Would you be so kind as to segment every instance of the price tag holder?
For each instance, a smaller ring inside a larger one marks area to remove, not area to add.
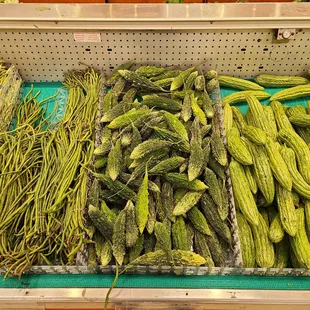
[[[74,41],[84,43],[97,43],[101,42],[101,34],[98,32],[78,32],[74,33]]]

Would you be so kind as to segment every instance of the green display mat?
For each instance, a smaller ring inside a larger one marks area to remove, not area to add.
[[[40,91],[40,93],[38,97],[37,96],[38,101],[42,100],[55,94],[61,87],[62,89],[62,83],[60,82],[37,82],[33,83],[27,82],[23,84],[23,90],[22,97],[24,97],[31,89],[31,87],[33,84],[34,92]]]
[[[257,276],[183,276],[161,275],[123,275],[119,277],[116,287],[129,288],[173,288],[196,289],[239,289],[262,290],[310,290],[310,277],[279,277]],[[20,279],[11,277],[0,282],[0,288],[106,288],[110,286],[114,278],[113,275],[92,274],[88,275],[25,275]]]
[[[61,120],[64,116],[65,108],[68,96],[68,90],[63,87],[62,83],[58,82],[44,82],[30,83],[26,82],[28,83],[24,83],[22,91],[22,98],[24,99],[25,97],[31,90],[33,88],[32,94],[34,95],[39,92],[39,95],[35,98],[39,102],[50,97],[51,99],[41,105],[45,111],[44,116],[45,118],[49,118],[48,125],[55,124]],[[13,129],[15,126],[15,119],[13,119]]]
[[[261,290],[310,290],[310,277],[293,277],[249,276],[184,276],[162,275],[121,275],[117,283],[116,287],[131,288],[170,288],[199,289],[238,289]],[[92,274],[60,275],[34,275],[24,275],[20,280],[16,277],[10,277],[5,280],[0,281],[0,288],[106,288],[111,286],[115,275]],[[51,96],[61,87],[61,83],[34,83],[35,90],[40,90],[41,94],[38,100]],[[305,106],[310,97],[299,100],[285,102],[285,105],[294,106],[298,104]],[[232,89],[224,88],[220,90],[222,97],[237,91]],[[236,105],[245,113],[247,109],[246,104]],[[30,90],[31,84],[26,84],[24,88],[24,95]],[[266,89],[271,95],[280,89]],[[265,100],[262,104],[267,104],[269,100]]]

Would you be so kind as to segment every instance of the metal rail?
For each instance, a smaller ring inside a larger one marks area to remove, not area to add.
[[[310,6],[306,3],[230,3],[220,4],[213,4],[98,4],[8,4],[0,6],[0,29],[102,29],[141,29],[146,30],[203,29],[250,29],[291,28],[310,28]]]
[[[271,309],[285,309],[292,308],[293,304],[295,309],[309,309],[310,305],[310,291],[287,291],[285,292],[277,290],[272,291],[246,290],[197,289],[133,289],[125,288],[119,289],[115,288],[112,292],[110,299],[110,309],[167,309],[168,304],[170,309],[260,309],[254,305],[273,305]],[[12,306],[35,309],[64,308],[68,309],[73,308],[83,309],[84,308],[102,308],[108,289],[99,288],[83,289],[67,288],[69,289],[0,289],[0,309],[10,309]]]

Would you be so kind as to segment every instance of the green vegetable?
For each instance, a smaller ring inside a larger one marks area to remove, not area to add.
[[[148,188],[148,172],[147,167],[146,169],[143,181],[140,187],[137,195],[136,208],[136,217],[137,225],[141,234],[144,230],[148,220],[148,216],[149,212],[148,208],[149,200],[148,195],[149,197]]]

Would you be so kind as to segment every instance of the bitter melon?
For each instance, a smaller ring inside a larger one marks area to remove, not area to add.
[[[283,129],[287,129],[294,130],[292,125],[289,120],[282,105],[279,101],[272,101],[270,105],[274,113],[275,119],[279,130]]]
[[[112,241],[112,247],[113,255],[119,265],[122,265],[125,254],[126,240],[126,211],[122,210],[117,217],[115,223],[114,222]]]
[[[165,92],[165,90],[161,87],[157,85],[153,82],[149,80],[149,79],[134,72],[127,70],[118,70],[118,73],[129,82],[130,82],[135,86],[144,89],[151,90],[149,91]]]
[[[273,95],[270,99],[272,101],[276,100],[280,101],[284,101],[291,100],[304,97],[310,96],[310,84],[306,84],[308,85],[301,85],[297,86],[282,90]]]
[[[230,170],[233,190],[235,199],[237,204],[241,210],[246,219],[255,226],[259,224],[258,213],[257,207],[253,196],[249,187],[247,179],[241,164],[234,160],[232,160],[230,164]]]
[[[288,147],[292,148],[296,155],[299,170],[301,174],[304,178],[307,183],[310,183],[310,150],[302,138],[297,135],[294,131],[286,129],[281,129],[278,135],[282,142],[284,142]]]
[[[221,243],[217,235],[213,230],[211,227],[210,230],[211,235],[205,235],[206,240],[212,256],[212,258],[216,266],[220,266],[221,267],[225,266],[225,263],[226,255],[224,252],[225,249],[224,248],[221,244]]]
[[[246,175],[251,192],[255,195],[257,193],[258,189],[257,183],[254,176],[253,167],[251,166],[244,166],[245,175]]]
[[[246,100],[249,106],[249,110],[252,114],[254,120],[256,125],[264,131],[274,139],[276,139],[276,136],[273,136],[274,134],[269,123],[263,107],[256,97],[250,95],[246,95]]]
[[[263,108],[270,126],[271,134],[272,137],[276,137],[278,132],[278,130],[276,122],[274,113],[271,106],[264,106]]]
[[[221,191],[222,190],[219,185],[217,178],[215,174],[211,169],[207,168],[206,167],[204,174],[204,180],[208,187],[208,190],[213,200],[218,207],[218,208],[222,208],[223,202]]]
[[[239,239],[240,237],[241,249],[242,255],[243,267],[247,268],[251,268],[255,267],[255,249],[253,237],[251,228],[247,222],[245,218],[241,213],[237,212],[236,216],[237,216],[238,229]]]
[[[197,204],[201,197],[203,193],[204,192],[199,192],[189,191],[189,192],[185,194],[182,198],[176,205],[173,211],[173,214],[174,216],[183,215],[186,213],[193,207]]]
[[[279,212],[282,225],[284,230],[291,236],[295,236],[298,229],[298,220],[291,191],[289,191],[284,188],[278,184],[277,185],[276,187],[277,191],[277,195],[276,195]]]
[[[207,92],[203,92],[202,96],[201,94],[202,102],[202,108],[207,118],[213,118],[214,114],[215,114],[212,101],[209,96]]]
[[[269,228],[269,236],[270,240],[274,243],[276,243],[280,242],[283,238],[285,234],[285,232],[282,226],[280,216],[281,215],[277,214],[272,221]]]
[[[109,78],[106,82],[105,84],[108,86],[111,86],[115,84],[120,77],[118,70],[127,70],[131,68],[134,65],[135,61],[133,60],[119,66],[115,69],[114,70]]]
[[[142,251],[143,251],[144,243],[144,234],[140,234],[134,246],[129,249],[129,262],[131,262],[133,261],[140,256]]]
[[[113,233],[113,229],[115,221],[115,216],[111,216],[111,214],[110,213],[106,213],[102,211],[91,205],[90,205],[88,209],[88,214],[93,224],[101,233],[105,238],[110,239],[111,239]]]
[[[158,243],[160,248],[166,252],[170,252],[171,248],[171,241],[170,234],[164,224],[159,222],[156,222],[154,229],[154,232]]]
[[[166,111],[165,110],[164,115],[165,119],[170,129],[179,134],[183,139],[187,141],[189,140],[187,131],[185,127],[181,121],[173,114],[170,113]]]
[[[220,75],[218,78],[221,87],[222,86],[229,87],[242,90],[256,90],[263,91],[264,89],[263,87],[255,83],[248,80],[240,79],[242,78],[237,78],[230,76]]]
[[[258,187],[261,191],[265,198],[267,203],[271,203],[274,199],[275,192],[274,181],[272,171],[270,165],[268,156],[266,151],[264,147],[247,142],[247,145],[252,154],[253,162],[254,177],[255,177]]]
[[[260,128],[249,125],[246,125],[242,130],[242,135],[248,139],[252,142],[258,145],[265,145],[267,140],[267,136],[265,132]]]
[[[165,72],[165,68],[161,67],[151,66],[140,66],[135,72],[140,75],[149,78],[157,76],[164,73]]]
[[[148,171],[146,166],[146,168],[145,174],[143,180],[143,181],[140,186],[137,194],[136,209],[135,207],[136,215],[136,220],[138,228],[141,234],[144,230],[148,220],[148,215],[149,211],[148,206],[149,202],[148,183]]]
[[[279,183],[280,185],[289,191],[291,191],[292,187],[292,178],[289,171],[285,161],[277,147],[274,141],[269,137],[267,137],[267,142],[265,146],[269,160],[270,166],[272,171],[275,178]]]
[[[194,248],[195,252],[203,257],[206,261],[206,265],[209,267],[214,267],[215,265],[213,261],[207,241],[204,235],[198,231],[195,231],[194,240]]]
[[[200,175],[202,168],[203,167],[205,158],[203,153],[202,144],[202,139],[199,122],[198,118],[195,118],[195,119],[192,124],[191,128],[190,155],[188,165],[188,177],[189,181],[193,181],[195,179]]]
[[[195,228],[197,230],[203,234],[208,235],[210,235],[210,230],[206,219],[202,213],[198,208],[196,205],[187,212],[187,215],[189,218],[192,224]]]
[[[233,118],[234,122],[236,125],[239,131],[242,132],[243,128],[247,125],[247,122],[245,118],[239,109],[235,107],[231,107],[233,114]]]
[[[258,216],[259,222],[257,226],[253,225],[251,226],[253,234],[256,254],[256,263],[261,267],[269,268],[273,266],[275,261],[274,248],[268,234],[268,228],[261,214],[259,212]]]
[[[144,99],[141,104],[145,105],[152,108],[156,108],[168,111],[180,111],[182,107],[182,105],[180,101],[168,98],[162,97],[152,97],[150,98]]]
[[[204,91],[205,87],[205,79],[203,75],[200,75],[196,77],[194,85],[195,85],[195,90],[200,91]]]
[[[219,83],[217,78],[212,78],[214,79],[209,80],[206,85],[206,89],[209,94],[211,94],[216,87],[218,86],[218,82]]]
[[[214,157],[222,166],[226,166],[228,161],[227,158],[227,154],[226,149],[223,142],[219,132],[214,130],[211,136],[211,149]]]
[[[310,126],[310,115],[306,114],[296,113],[289,117],[290,122],[295,125],[299,127],[304,127],[309,128]]]
[[[251,154],[247,147],[244,143],[240,138],[239,132],[237,128],[231,128],[231,129],[227,134],[227,148],[232,157],[239,162],[244,165],[252,165],[253,163],[252,155]]]
[[[170,255],[166,255],[168,254],[162,250],[159,250],[154,252],[150,252],[139,257],[130,263],[133,265],[138,265],[161,266],[199,266],[205,264],[206,260],[201,256],[195,253],[189,251],[175,250],[171,251]]]
[[[233,125],[233,113],[230,105],[229,104],[225,104],[223,109],[224,119],[224,126],[226,134],[227,135],[230,131]]]
[[[185,223],[183,216],[177,216],[174,223],[172,225],[172,235],[173,247],[174,249],[185,250],[190,250],[190,245],[189,247],[188,240],[187,231]]]
[[[196,68],[196,66],[194,66],[192,67],[180,72],[180,74],[176,77],[174,79],[171,85],[170,90],[171,91],[173,91],[179,89],[185,82],[190,75]]]
[[[115,144],[116,145],[113,145],[109,153],[107,163],[107,169],[106,167],[107,173],[113,181],[115,181],[119,174],[121,169],[122,162],[122,158],[121,141],[122,140],[118,139]]]
[[[207,219],[208,219],[210,224],[219,236],[220,236],[229,244],[231,244],[232,240],[231,233],[229,228],[225,222],[221,219],[219,215],[217,206],[216,205],[209,194],[207,193],[206,193],[202,195],[201,202],[201,207],[202,211]]]
[[[178,156],[174,156],[164,160],[160,161],[160,162],[151,169],[150,169],[149,173],[152,174],[163,174],[175,169],[179,167],[184,163],[185,159],[186,158]]]
[[[290,87],[299,85],[310,84],[309,80],[303,77],[293,76],[269,75],[271,74],[262,74],[255,77],[255,82],[265,87]]]
[[[275,244],[275,261],[273,267],[274,268],[285,268],[288,266],[290,247],[288,235],[285,235],[283,239],[278,243]]]
[[[205,78],[208,80],[210,80],[214,78],[217,78],[218,75],[216,71],[215,70],[211,70],[207,72],[206,71]]]
[[[222,99],[222,104],[225,106],[227,104],[231,105],[239,103],[246,102],[245,94],[246,95],[251,95],[255,96],[258,100],[262,100],[266,99],[270,97],[270,94],[266,92],[262,91],[256,91],[252,90],[250,91],[241,91],[228,95],[223,98]]]
[[[136,222],[135,207],[131,201],[129,200],[126,205],[125,207],[126,213],[126,246],[128,247],[132,247],[136,244],[138,237],[139,233],[138,228]]]
[[[207,189],[208,187],[206,184],[201,181],[197,179],[190,182],[188,179],[188,177],[186,174],[178,173],[168,173],[164,175],[164,177],[167,181],[172,183],[175,187],[180,188],[186,188],[190,190],[197,191],[203,191]]]
[[[178,150],[189,153],[190,151],[190,145],[188,141],[184,140],[180,134],[171,131],[157,126],[155,126],[151,128],[153,128],[155,132],[155,135],[159,137],[161,140],[165,140],[165,142],[169,142],[171,143],[171,147],[173,147]],[[151,139],[146,141],[143,143],[150,142],[151,142],[155,139]]]
[[[151,111],[148,109],[141,109],[137,110],[132,110],[124,114],[117,117],[111,121],[107,127],[111,129],[117,129],[125,127],[132,124],[134,122],[139,119],[143,116],[151,114]]]
[[[306,233],[305,224],[305,219],[304,210],[303,208],[299,208],[296,212],[297,214],[297,218],[298,222],[297,226],[298,228],[295,237],[290,237],[290,243],[292,251],[298,263],[299,264],[306,267],[306,268],[310,268],[310,244]]]

